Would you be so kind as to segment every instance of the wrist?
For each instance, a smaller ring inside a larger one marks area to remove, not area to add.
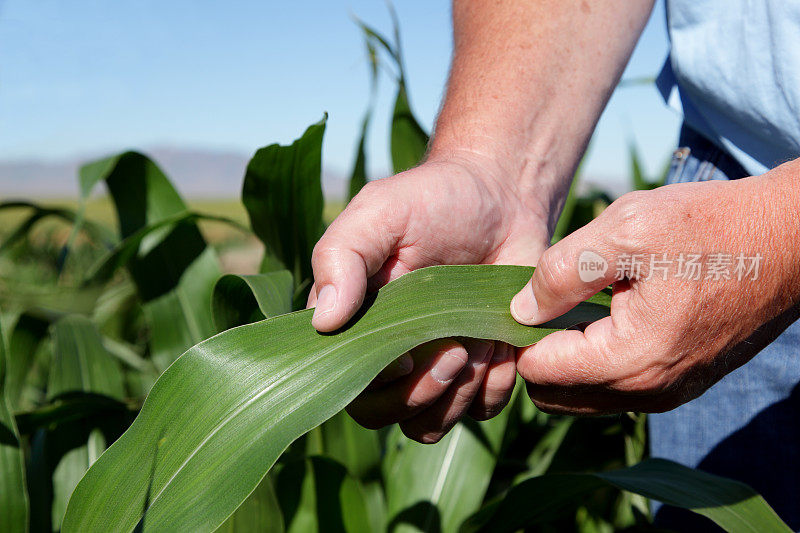
[[[544,221],[550,234],[554,229],[574,173],[575,163],[562,164],[551,144],[546,142],[547,136],[539,138],[538,146],[527,146],[520,142],[522,136],[507,135],[507,141],[501,143],[499,136],[489,133],[487,128],[477,126],[460,128],[471,133],[452,134],[450,128],[443,130],[437,125],[426,162],[453,162],[461,165],[474,175],[478,176],[491,185],[501,190],[503,195],[512,197]]]
[[[561,206],[557,201],[551,186],[555,181],[545,176],[543,172],[530,179],[526,179],[525,170],[521,170],[511,163],[510,158],[501,156],[498,152],[488,149],[487,144],[479,145],[453,145],[433,144],[426,160],[426,164],[437,165],[441,164],[456,165],[464,172],[481,183],[487,193],[491,196],[498,208],[508,212],[523,210],[529,218],[544,221],[541,225],[547,231],[552,212],[560,210]]]

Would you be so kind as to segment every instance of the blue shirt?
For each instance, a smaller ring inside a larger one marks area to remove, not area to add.
[[[756,175],[787,161],[800,157],[800,0],[666,0],[667,22],[671,45],[670,55],[657,80],[657,85],[666,102],[682,113],[687,124],[735,157],[749,173]]]

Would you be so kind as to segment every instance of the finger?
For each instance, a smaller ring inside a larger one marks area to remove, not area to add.
[[[371,276],[368,280],[368,285],[367,290],[371,292],[377,290],[391,281],[407,273],[411,272],[412,269],[407,265],[401,262],[398,257],[395,255],[386,260],[378,272]]]
[[[368,278],[376,273],[393,252],[401,236],[405,221],[407,207],[399,206],[390,199],[371,200],[364,190],[350,203],[348,207],[330,226],[314,248],[312,262],[316,292],[316,307],[311,323],[319,332],[330,332],[342,326],[355,314],[363,302]]]
[[[518,322],[529,325],[539,324],[560,316],[613,282],[617,271],[610,265],[615,254],[605,242],[603,224],[593,221],[555,244],[543,253],[538,262],[532,277],[522,290],[511,300],[511,313]]]
[[[467,365],[468,355],[463,345],[453,339],[443,339],[424,344],[412,350],[411,355],[415,361],[412,373],[381,389],[363,392],[347,407],[347,411],[354,420],[366,428],[375,429],[394,423],[409,417],[431,405],[443,394]]]
[[[422,443],[434,443],[439,441],[458,421],[468,410],[483,381],[494,347],[494,342],[466,338],[463,342],[469,353],[469,360],[465,368],[442,396],[430,407],[416,415],[400,422],[400,428],[407,437]]]
[[[486,420],[498,415],[508,403],[511,397],[516,380],[516,366],[514,354],[515,348],[505,343],[498,342],[495,347],[493,355],[479,390],[469,409],[468,415],[477,420]]]
[[[612,353],[618,335],[616,331],[611,317],[607,317],[590,324],[583,330],[567,330],[551,333],[532,346],[519,349],[516,365],[520,376],[527,382],[539,385],[554,385],[562,387],[596,385],[604,384],[615,378],[622,369],[623,361],[616,362],[607,354]]]
[[[370,384],[367,390],[375,390],[383,387],[411,373],[414,367],[414,361],[410,353],[406,352],[393,361],[385,368],[377,376]]]

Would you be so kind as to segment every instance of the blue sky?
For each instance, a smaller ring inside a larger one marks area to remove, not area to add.
[[[221,149],[249,154],[261,146],[275,142],[289,142],[326,111],[330,114],[324,149],[324,165],[337,172],[349,172],[358,129],[368,95],[368,72],[361,35],[350,17],[351,12],[389,34],[390,20],[381,0],[232,1],[228,2],[193,0],[118,2],[78,0],[0,0],[0,159],[54,159],[157,146]],[[666,108],[652,86],[618,90],[600,122],[587,169],[589,176],[619,178],[628,174],[626,139],[632,134],[641,146],[647,167],[655,172],[668,156],[677,137],[678,117]],[[441,99],[451,50],[448,0],[400,0],[396,2],[402,29],[412,105],[422,124],[430,128]],[[624,77],[656,75],[668,51],[662,4],[658,4]],[[369,150],[369,167],[373,175],[384,175],[388,167],[388,118],[393,96],[392,80],[383,76]]]

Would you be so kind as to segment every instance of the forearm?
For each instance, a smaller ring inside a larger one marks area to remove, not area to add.
[[[469,153],[503,165],[503,174],[516,181],[520,192],[543,210],[553,227],[575,168],[600,114],[616,84],[652,7],[652,1],[607,0],[577,3],[560,0],[520,1],[453,0],[454,53],[446,96],[437,123],[429,157],[433,159]]]

